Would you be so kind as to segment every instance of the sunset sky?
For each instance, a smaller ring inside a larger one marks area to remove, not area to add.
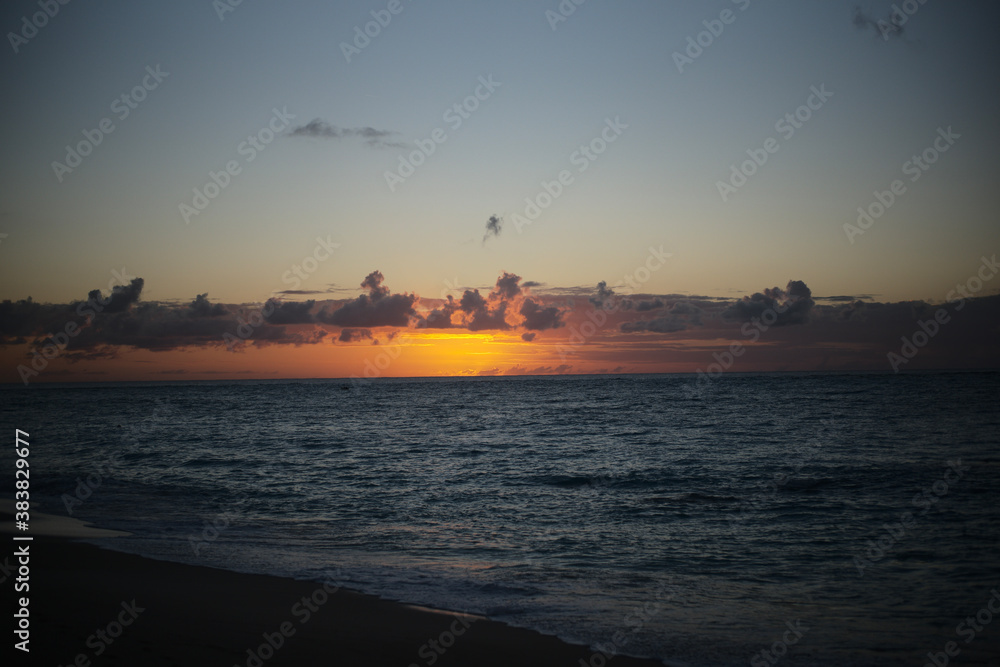
[[[15,0],[0,10],[6,41],[0,67],[7,92],[0,127],[6,158],[0,169],[0,352],[0,381],[113,380],[704,371],[737,342],[747,350],[723,370],[893,369],[890,357],[943,307],[948,318],[900,369],[996,367],[1000,282],[991,260],[1000,249],[996,204],[998,7],[984,0],[806,3],[748,0],[653,2],[304,2],[68,3],[46,17],[38,2]],[[89,317],[82,313],[93,289],[113,297]],[[750,336],[743,325],[770,309],[775,320]],[[54,343],[56,352],[43,364],[35,353]],[[859,207],[873,216],[858,228]]]

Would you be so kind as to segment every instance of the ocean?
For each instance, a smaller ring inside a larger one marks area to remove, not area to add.
[[[594,666],[616,653],[655,657],[670,665],[924,665],[951,640],[961,649],[960,664],[1000,664],[1000,622],[981,614],[1000,587],[1000,373],[920,373],[916,374],[731,374],[698,386],[690,375],[391,379],[349,385],[340,380],[73,384],[0,387],[2,424],[30,433],[32,496],[38,510],[130,532],[129,537],[93,541],[105,547],[162,559],[321,581],[333,575],[341,585],[403,602],[483,615],[594,647]],[[0,460],[12,471],[13,447],[4,447]]]

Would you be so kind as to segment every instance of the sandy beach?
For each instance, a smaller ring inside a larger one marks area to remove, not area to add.
[[[595,653],[583,647],[569,645],[556,638],[469,615],[446,613],[409,606],[329,585],[159,561],[112,551],[62,537],[36,537],[30,544],[30,607],[31,617],[30,664],[79,665],[208,665],[258,667],[265,665],[365,665],[369,666],[452,665],[567,665],[589,664]],[[660,663],[617,656],[612,664],[627,666],[653,665]],[[595,665],[604,664],[601,655],[596,653]]]

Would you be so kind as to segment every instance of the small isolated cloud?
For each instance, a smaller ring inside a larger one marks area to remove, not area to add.
[[[331,124],[317,117],[308,123],[294,128],[289,132],[288,136],[302,136],[329,139],[340,139],[357,137],[365,140],[365,144],[374,148],[386,148],[390,147],[401,148],[407,147],[405,143],[387,140],[388,138],[398,134],[397,132],[366,127],[356,128],[342,128]]]
[[[521,335],[522,340],[526,342],[531,342],[536,338],[537,334],[532,332],[526,332]]]
[[[492,215],[486,222],[486,230],[483,239],[483,244],[491,237],[499,237],[504,223],[504,220],[500,217],[496,215]]]

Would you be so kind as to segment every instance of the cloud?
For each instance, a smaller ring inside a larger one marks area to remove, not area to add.
[[[607,287],[606,281],[602,281],[597,284],[597,293],[589,299],[590,303],[599,308],[604,307],[605,302],[609,300],[615,296],[613,289]]]
[[[459,309],[467,315],[464,322],[464,326],[471,331],[488,330],[507,330],[512,328],[506,321],[507,302],[501,299],[491,306],[489,302],[481,296],[478,290],[467,290],[463,295],[459,303]]]
[[[459,309],[459,303],[449,294],[446,300],[442,307],[431,311],[426,317],[418,323],[418,327],[423,328],[441,329],[450,328],[454,326],[451,320],[452,313]]]
[[[865,302],[858,300],[851,303],[841,306],[837,311],[839,319],[845,320],[860,319],[864,317],[866,306]]]
[[[496,215],[492,215],[486,222],[486,230],[483,239],[483,244],[491,237],[499,237],[504,223],[504,220],[500,217]]]
[[[500,278],[498,278],[496,285],[491,295],[491,300],[495,300],[499,299],[506,300],[512,299],[521,293],[521,288],[518,284],[522,278],[514,274],[504,272]]]
[[[541,366],[531,370],[528,374],[535,375],[560,374],[564,374],[572,369],[572,365],[562,364],[556,367],[546,366]]]
[[[634,308],[639,312],[646,312],[663,308],[666,304],[659,298],[655,298],[651,300],[641,300],[634,303]]]
[[[698,326],[702,326],[702,316],[706,310],[691,302],[686,300],[678,300],[673,303],[668,311],[670,315],[675,316],[685,317],[689,325]]]
[[[362,281],[361,287],[370,291],[330,312],[321,312],[317,319],[323,322],[343,327],[362,327],[367,328],[385,326],[408,327],[411,318],[416,316],[414,305],[419,298],[414,294],[390,294],[389,288],[383,285],[384,277],[380,271],[375,270]]]
[[[400,148],[408,147],[405,143],[400,142],[386,141],[387,138],[398,134],[398,132],[383,130],[378,130],[370,127],[352,128],[342,128],[331,124],[317,117],[308,123],[294,128],[289,132],[287,136],[301,136],[330,139],[339,139],[355,137],[364,139],[367,145],[374,148],[385,148],[389,147]]]
[[[817,297],[813,297],[816,301],[835,302],[852,302],[860,300],[872,300],[874,295],[837,295],[839,296]]]
[[[390,294],[389,288],[383,284],[384,280],[383,274],[380,271],[376,270],[366,276],[361,284],[361,288],[369,290],[369,296],[374,301],[380,300]]]
[[[461,325],[471,331],[488,330],[508,330],[513,327],[507,322],[506,317],[509,308],[515,308],[524,295],[520,284],[521,277],[504,271],[487,297],[483,297],[478,289],[466,290],[458,302],[458,308],[464,315]]]
[[[675,301],[670,309],[670,313],[676,315],[690,315],[694,316],[699,315],[703,312],[702,309],[688,301]]]
[[[0,342],[7,344],[20,344],[26,342],[26,337],[33,335],[41,328],[51,325],[52,331],[59,327],[60,314],[65,322],[73,313],[72,308],[68,306],[57,306],[49,304],[41,304],[29,298],[14,302],[7,300],[0,303]]]
[[[504,374],[510,376],[537,375],[541,375],[562,374],[568,372],[573,366],[564,364],[557,367],[547,366],[540,366],[530,370],[526,367],[520,365],[509,368]]]
[[[191,302],[189,306],[192,317],[216,317],[225,315],[229,312],[220,304],[211,304],[208,299],[208,293],[196,295],[195,300]]]
[[[370,329],[348,329],[346,328],[341,331],[338,339],[342,342],[351,342],[374,338]]]
[[[561,319],[561,313],[559,309],[555,307],[541,307],[532,299],[526,298],[523,302],[519,312],[524,318],[523,325],[526,329],[535,330],[539,330],[554,329],[563,326]]]
[[[236,336],[240,325],[261,314],[262,308],[229,311],[224,305],[210,303],[206,293],[198,294],[190,303],[168,304],[139,301],[145,280],[135,277],[128,286],[115,287],[107,297],[98,290],[89,291],[88,299],[64,304],[38,304],[29,299],[16,302],[0,302],[0,346],[29,344],[38,350],[55,344],[62,348],[64,357],[71,361],[116,357],[121,346],[160,351],[189,347],[225,346],[225,334]],[[278,343],[298,345],[318,342],[328,334],[321,330],[290,330],[266,321],[253,329],[252,340],[261,345]],[[277,317],[283,321],[307,318],[294,316],[294,307],[290,310],[281,309]]]
[[[888,19],[877,19],[867,13],[859,6],[855,6],[852,21],[853,25],[859,29],[864,30],[871,28],[885,40],[902,36],[904,32],[903,23],[906,21],[901,21],[896,10],[892,13]]]
[[[108,313],[116,313],[125,311],[133,304],[139,300],[145,281],[141,278],[135,278],[126,286],[118,285],[114,286],[110,295],[110,300],[107,304],[103,306],[103,312]],[[89,292],[88,296],[88,300],[92,302],[98,302],[103,300],[101,291],[96,289]]]
[[[414,311],[420,300],[413,294],[392,294],[378,270],[361,280],[366,293],[354,299],[286,304],[275,298],[264,304],[228,305],[210,302],[207,292],[176,302],[142,302],[144,282],[138,278],[108,294],[83,290],[91,299],[59,304],[37,303],[30,299],[0,302],[0,347],[6,347],[11,370],[44,348],[62,347],[60,359],[70,362],[97,362],[122,355],[130,348],[160,352],[184,348],[219,348],[222,353],[233,336],[247,340],[233,349],[272,345],[307,345],[320,343],[332,334],[345,344],[387,339],[365,322],[402,331],[414,327],[480,330],[516,330],[523,346],[538,340],[537,332],[558,327],[544,342],[557,345],[566,339],[566,328],[592,321],[597,327],[592,343],[574,353],[581,363],[578,371],[614,368],[638,372],[654,368],[692,370],[703,366],[713,350],[724,349],[734,341],[744,343],[748,353],[739,360],[741,370],[887,369],[886,356],[944,308],[951,318],[909,364],[909,368],[984,368],[1000,366],[1000,354],[994,340],[1000,328],[1000,295],[966,298],[960,305],[917,302],[884,303],[833,298],[820,305],[804,281],[790,280],[784,289],[772,288],[737,300],[673,294],[644,296],[645,300],[664,304],[658,312],[620,307],[603,311],[600,321],[594,319],[595,307],[580,298],[568,309],[562,297],[533,295],[517,274],[502,272],[489,294],[470,288],[458,299],[432,300],[433,310]],[[743,321],[759,317],[761,345],[743,329]],[[540,366],[530,373],[568,373],[568,368]],[[598,288],[598,297],[614,293],[605,285]],[[654,333],[667,338],[655,341]]]
[[[620,330],[624,333],[648,332],[661,333],[671,333],[687,329],[687,323],[681,318],[671,315],[666,316],[646,321],[641,320],[621,323]]]
[[[275,294],[293,296],[307,296],[325,294],[331,293],[335,291],[334,289],[320,290],[313,290],[294,289],[290,290],[283,290],[273,293]]]
[[[756,293],[733,303],[724,310],[722,316],[727,319],[745,321],[755,318],[760,318],[769,326],[781,326],[805,323],[815,303],[811,296],[811,291],[803,281],[788,281],[785,291],[777,287],[766,289],[761,293]],[[773,323],[766,320],[774,318]]]
[[[273,298],[268,300],[264,310],[270,311],[266,318],[267,322],[271,324],[308,324],[316,321],[310,311],[311,311],[315,304],[315,300],[310,300],[303,302],[284,302]]]

